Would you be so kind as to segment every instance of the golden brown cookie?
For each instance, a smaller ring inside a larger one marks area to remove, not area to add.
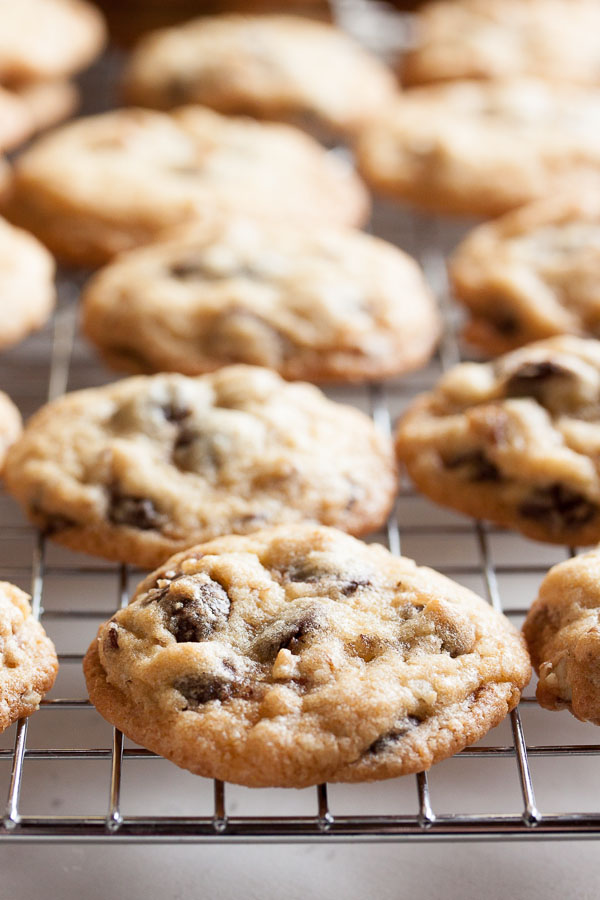
[[[431,392],[416,399],[399,423],[396,439],[397,453],[419,490],[437,502],[473,516],[516,529],[537,540],[583,546],[600,541],[600,342],[569,336],[562,336],[531,344],[488,363],[462,363],[446,373]]]
[[[536,693],[539,702],[545,709],[558,710],[567,708],[579,719],[600,725],[600,630],[598,620],[600,605],[600,550],[596,550],[573,558],[553,567],[543,581],[537,598],[531,608],[523,626],[523,631],[539,678]]]
[[[40,623],[33,618],[28,595],[17,587],[7,582],[0,582],[0,733],[19,718],[30,715],[36,711],[42,698],[52,688],[58,669],[58,663],[54,647]]]
[[[492,216],[591,179],[597,183],[600,173],[600,92],[590,88],[523,78],[492,82],[460,81],[403,91],[390,109],[364,128],[356,147],[359,168],[368,183],[382,194],[434,212]]]
[[[56,294],[54,283],[54,261],[46,249],[31,235],[0,218],[0,348],[14,344],[45,324],[54,307]]]
[[[468,308],[470,316],[464,333],[468,341],[489,354],[496,355],[535,340],[566,333],[600,337],[600,192],[592,190],[553,196],[520,208],[474,229],[457,249],[450,261],[449,270],[455,296]]]
[[[123,251],[155,239],[164,228],[185,223],[210,221],[216,214],[242,213],[273,221],[285,220],[309,227],[324,224],[361,224],[368,213],[369,201],[362,183],[345,162],[327,153],[307,135],[289,126],[261,123],[241,118],[229,118],[199,107],[184,107],[169,114],[138,109],[120,110],[76,121],[40,139],[16,161],[9,216],[34,232],[61,258],[78,264],[98,264]]]
[[[268,366],[289,379],[360,381],[385,377],[423,366],[433,351],[440,329],[434,300],[415,261],[390,244],[355,230],[323,227],[308,231],[282,223],[277,225],[236,217],[228,217],[210,227],[188,227],[160,242],[122,255],[94,277],[83,294],[83,328],[109,365],[132,372],[178,371],[192,376],[235,362]]]
[[[360,410],[330,401],[313,385],[285,383],[275,372],[255,367],[231,366],[195,379],[173,374],[134,378],[66,395],[42,408],[28,423],[22,438],[10,449],[5,468],[5,487],[23,506],[29,518],[55,540],[74,549],[150,567],[195,542],[222,534],[251,532],[267,525],[308,520],[334,525],[352,533],[365,533],[383,526],[396,494],[397,474],[391,442],[377,431],[371,420]]]
[[[12,84],[28,81],[44,81],[64,78],[86,67],[99,53],[104,42],[105,32],[102,16],[94,5],[83,0],[0,0],[0,82]]]
[[[231,14],[195,19],[178,27],[155,32],[145,37],[134,51],[125,73],[125,97],[129,103],[166,110],[184,104],[197,103],[230,115],[248,115],[259,119],[289,122],[328,142],[353,133],[379,110],[393,101],[397,88],[395,78],[388,68],[343,32],[329,25],[290,15],[248,16]]]
[[[402,57],[402,76],[405,83],[411,85],[466,78],[503,79],[520,76],[533,76],[555,81],[566,81],[594,86],[600,84],[600,69],[598,65],[598,34],[600,30],[600,5],[593,0],[438,0],[420,6],[414,21],[414,47]]]
[[[197,774],[256,787],[304,787],[322,782],[372,780],[421,771],[483,736],[513,708],[530,676],[530,662],[520,635],[505,618],[470,591],[377,545],[366,545],[333,529],[300,524],[261,531],[251,536],[229,536],[193,547],[172,558],[140,584],[130,604],[102,626],[83,663],[89,694],[98,711],[130,738]]]

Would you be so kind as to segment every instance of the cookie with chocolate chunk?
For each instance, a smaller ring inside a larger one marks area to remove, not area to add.
[[[600,197],[596,191],[565,194],[544,199],[509,213],[497,220],[480,225],[469,234],[453,255],[449,268],[456,298],[468,307],[470,315],[465,331],[465,339],[488,354],[501,353],[535,340],[566,333],[600,337]]]
[[[537,699],[544,708],[553,710],[568,709],[579,719],[600,725],[600,631],[598,620],[600,605],[600,550],[596,549],[552,567],[542,583],[537,598],[533,604],[523,625],[523,630],[535,668],[539,676],[536,692]]]
[[[120,252],[154,240],[164,228],[183,224],[210,221],[220,214],[241,213],[276,222],[283,220],[309,228],[324,224],[361,225],[368,213],[369,203],[365,188],[346,162],[329,154],[309,136],[290,126],[222,116],[202,107],[182,107],[169,114],[139,109],[124,109],[77,120],[38,140],[16,161],[8,216],[37,235],[59,256],[68,262],[85,265],[101,264]]]
[[[339,29],[292,15],[247,15],[231,14],[194,19],[180,26],[152,33],[143,39],[133,53],[125,73],[125,95],[129,103],[163,109],[189,103],[202,104],[225,114],[247,115],[260,119],[289,122],[329,142],[337,137],[351,134],[369,118],[393,99],[397,89],[394,76],[388,68]]]
[[[394,246],[355,230],[323,227],[307,232],[284,223],[276,225],[230,216],[211,227],[190,227],[164,241],[124,254],[94,277],[84,293],[83,328],[109,364],[131,372],[177,371],[193,376],[233,362],[268,366],[289,379],[356,381],[380,378],[417,368],[425,363],[433,351],[440,330],[434,300],[415,261]]]
[[[67,395],[47,405],[30,420],[20,441],[10,450],[5,469],[6,488],[21,503],[30,519],[57,541],[72,548],[147,567],[158,565],[169,555],[200,540],[234,532],[251,532],[266,525],[311,520],[337,526],[354,534],[374,530],[384,524],[395,495],[397,474],[391,442],[377,431],[369,418],[356,409],[327,400],[313,385],[285,383],[275,372],[257,367],[232,366],[192,379],[178,374],[139,377]]]
[[[396,102],[363,129],[356,146],[359,169],[369,184],[383,194],[435,212],[492,216],[578,184],[600,176],[600,91],[571,84],[552,84],[541,80],[516,78],[493,82],[461,81],[413,89],[399,94]]]
[[[19,718],[31,715],[38,707],[41,700],[53,685],[58,669],[58,663],[54,647],[40,623],[35,620],[32,614],[28,595],[17,587],[7,582],[0,582],[0,733]]]
[[[376,780],[424,770],[480,738],[515,706],[530,675],[530,662],[520,635],[506,619],[473,593],[431,570],[395,556],[379,545],[367,545],[333,529],[300,524],[263,530],[251,536],[228,536],[191,548],[169,560],[140,584],[129,605],[102,626],[83,661],[90,698],[100,713],[132,739],[197,774],[255,787],[305,787],[323,782]]]
[[[44,325],[53,310],[55,301],[54,272],[55,268],[53,259],[46,249],[30,234],[11,225],[0,217],[0,348],[11,345],[21,340],[28,334]]]
[[[431,499],[470,515],[518,530],[536,540],[573,545],[589,545],[600,540],[600,342],[563,335],[529,345],[488,363],[463,363],[446,372],[432,392],[418,397],[399,423],[396,436],[397,453],[417,487]]]

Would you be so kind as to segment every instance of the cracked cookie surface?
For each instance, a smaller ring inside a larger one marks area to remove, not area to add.
[[[398,87],[392,72],[345,33],[328,25],[289,15],[246,16],[233,14],[195,19],[181,26],[156,32],[145,38],[134,51],[125,73],[125,94],[130,103],[162,109],[189,103],[205,105],[225,114],[248,115],[261,119],[289,122],[327,140],[350,133],[393,98]]]
[[[533,604],[523,625],[523,629],[535,668],[539,676],[536,695],[539,702],[545,709],[558,710],[567,708],[579,719],[600,725],[600,551],[597,549],[554,566],[543,580],[537,598]]]
[[[283,224],[275,226],[253,220],[229,218],[213,227],[186,228],[166,241],[127,253],[97,274],[84,293],[83,328],[109,364],[130,372],[177,371],[193,376],[235,362],[266,366],[291,379],[354,381],[379,378],[417,368],[425,363],[433,351],[440,329],[435,303],[416,262],[392,245],[357,231],[322,227],[309,233]]]
[[[268,525],[310,519],[360,534],[383,525],[396,493],[396,469],[391,442],[377,431],[368,416],[354,408],[331,402],[313,385],[287,383],[271,370],[233,365],[194,379],[175,374],[132,378],[106,386],[71,393],[43,407],[29,422],[21,439],[9,452],[5,469],[6,488],[20,501],[29,517],[59,543],[88,552],[149,567],[196,541],[234,532],[249,532]]]
[[[28,595],[17,587],[7,582],[0,582],[0,733],[21,717],[34,713],[44,695],[53,685],[58,669],[58,663],[54,647],[41,625],[33,618]]]
[[[387,112],[366,125],[358,139],[356,150],[360,171],[375,191],[435,212],[489,216],[500,214],[525,203],[593,179],[596,185],[600,171],[600,95],[594,89],[522,78],[495,82],[460,81],[409,90],[400,95]]]
[[[36,141],[16,162],[8,216],[37,234],[59,256],[69,262],[86,265],[101,264],[119,252],[152,241],[167,227],[193,222],[210,222],[217,214],[238,213],[274,221],[284,220],[308,227],[325,224],[360,225],[368,215],[369,201],[362,183],[346,162],[329,154],[309,136],[290,126],[222,116],[202,107],[182,107],[169,114],[142,109],[123,109],[75,121]]]
[[[102,715],[136,741],[200,775],[253,786],[304,787],[327,780],[352,781],[381,779],[423,770],[481,737],[515,706],[531,672],[522,638],[507,620],[471,592],[427,568],[391,554],[380,545],[367,545],[335,530],[302,524],[264,530],[249,536],[229,536],[191,548],[169,560],[140,584],[130,604],[102,626],[83,663],[90,697]]]
[[[497,220],[479,226],[470,233],[456,251],[450,261],[450,273],[456,297],[468,307],[471,316],[464,333],[470,343],[488,353],[501,353],[535,340],[566,333],[600,337],[600,202],[594,192],[587,194],[557,196],[536,202],[509,213]]]
[[[401,65],[404,84],[411,85],[466,78],[499,79],[520,76],[535,76],[550,80],[595,85],[600,83],[597,36],[600,30],[600,7],[595,0],[461,0],[457,2],[442,1],[423,4],[414,20],[414,48],[403,56]]]
[[[600,540],[600,342],[564,335],[532,344],[487,363],[463,363],[446,372],[432,392],[417,398],[399,424],[396,436],[397,453],[419,490],[438,502],[472,516],[517,529],[536,540],[586,546]]]

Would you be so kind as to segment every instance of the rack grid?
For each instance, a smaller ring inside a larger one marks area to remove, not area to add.
[[[540,711],[530,686],[506,725],[497,727],[485,740],[424,773],[373,786],[320,786],[308,792],[276,791],[268,795],[283,795],[284,813],[271,814],[272,800],[259,807],[268,792],[253,792],[250,814],[242,812],[247,799],[230,799],[241,789],[183,773],[150,752],[128,743],[117,729],[105,730],[98,741],[99,718],[82,692],[76,672],[98,624],[128,602],[131,584],[142,572],[56,549],[26,524],[8,498],[0,497],[0,576],[30,588],[34,614],[41,619],[58,646],[61,672],[67,671],[65,691],[62,678],[33,718],[20,720],[0,739],[0,793],[6,784],[0,842],[188,842],[192,843],[489,840],[591,838],[600,837],[600,803],[594,801],[594,789],[600,786],[597,762],[581,797],[576,789],[582,760],[597,761],[600,749],[593,726],[583,726],[567,715]],[[575,552],[573,548],[549,548],[432,506],[403,483],[395,509],[383,534],[373,536],[395,553],[404,552],[483,593],[489,602],[518,623],[549,565]],[[328,391],[331,396],[369,410],[377,426],[389,435],[395,416],[417,392],[430,387],[444,370],[461,359],[457,314],[448,297],[443,257],[464,231],[465,223],[452,225],[379,204],[374,214],[373,231],[417,256],[438,296],[447,327],[436,358],[424,372],[383,384]],[[0,381],[26,412],[70,389],[103,383],[116,376],[103,369],[77,335],[77,301],[82,273],[64,273],[60,281],[60,301],[51,327],[4,355],[0,364]],[[567,778],[569,802],[564,810],[550,812],[537,804],[532,762],[550,760],[539,781],[543,785]],[[137,794],[151,810],[142,814],[132,813],[125,795],[132,766],[150,764],[161,773],[136,777]],[[90,799],[94,813],[80,813],[77,793],[88,777],[78,774],[87,763],[103,764]],[[43,786],[55,785],[49,812],[39,813]],[[485,811],[464,811],[474,800],[461,806],[471,786]],[[388,809],[369,813],[371,795]],[[170,794],[169,776],[175,772],[179,793]],[[72,628],[77,637],[74,648],[62,638]],[[456,787],[449,812],[445,810],[449,787]],[[301,813],[294,812],[296,795],[302,794]],[[444,772],[440,789],[433,786],[438,774]],[[459,763],[463,774],[446,774]],[[62,763],[68,765],[66,775],[55,770]],[[557,767],[568,759],[567,775]],[[104,601],[92,606],[98,592]],[[547,731],[559,735],[547,741]]]

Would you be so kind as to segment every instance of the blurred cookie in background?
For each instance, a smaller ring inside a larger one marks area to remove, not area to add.
[[[69,77],[89,65],[100,52],[105,40],[105,27],[101,12],[93,5],[82,0],[5,0],[0,0],[0,83],[7,85],[21,84],[33,81],[58,80]]]
[[[234,217],[206,226],[189,226],[161,242],[126,253],[95,275],[83,294],[83,328],[110,366],[133,373],[175,371],[194,376],[234,362],[265,366],[276,370],[286,378],[320,381],[359,382],[398,374],[424,366],[433,352],[441,329],[435,302],[415,261],[394,246],[362,232],[329,226],[310,230]]]
[[[260,119],[290,122],[329,142],[340,136],[351,134],[367,120],[392,102],[397,88],[395,77],[387,67],[342,31],[325,24],[293,16],[257,16],[225,15],[196,19],[181,26],[152,33],[143,39],[133,53],[125,72],[124,85],[125,98],[128,103],[163,109],[189,103],[205,105],[225,114],[247,115]]]
[[[575,182],[600,174],[600,91],[568,84],[554,84],[538,79],[516,79],[504,81],[460,81],[408,90],[398,94],[392,107],[365,127],[356,144],[359,169],[372,188],[385,195],[437,213],[493,216],[558,191],[572,189]]]
[[[327,152],[309,136],[290,126],[222,116],[205,108],[189,106],[169,114],[141,109],[124,109],[72,122],[37,141],[15,163],[14,184],[8,206],[9,217],[35,233],[59,258],[75,264],[95,265],[104,263],[117,253],[155,240],[164,228],[190,222],[206,221],[225,213],[245,213],[267,220],[293,222],[310,226],[325,224],[361,225],[369,213],[369,199],[364,187],[347,162]]]
[[[0,217],[0,349],[18,342],[32,331],[41,327],[47,320],[55,305],[54,261],[46,249],[30,234],[13,226]]]
[[[402,81],[407,85],[423,84],[464,78],[497,79],[520,76],[531,76],[590,85],[600,85],[600,4],[595,0],[459,0],[441,0],[423,5],[418,11],[414,24],[415,46],[402,58]]]
[[[600,338],[600,183],[594,188],[547,198],[525,206],[474,229],[456,250],[448,266],[456,298],[468,308],[470,317],[465,330],[465,338],[488,355],[502,353],[531,341],[566,333]]]

